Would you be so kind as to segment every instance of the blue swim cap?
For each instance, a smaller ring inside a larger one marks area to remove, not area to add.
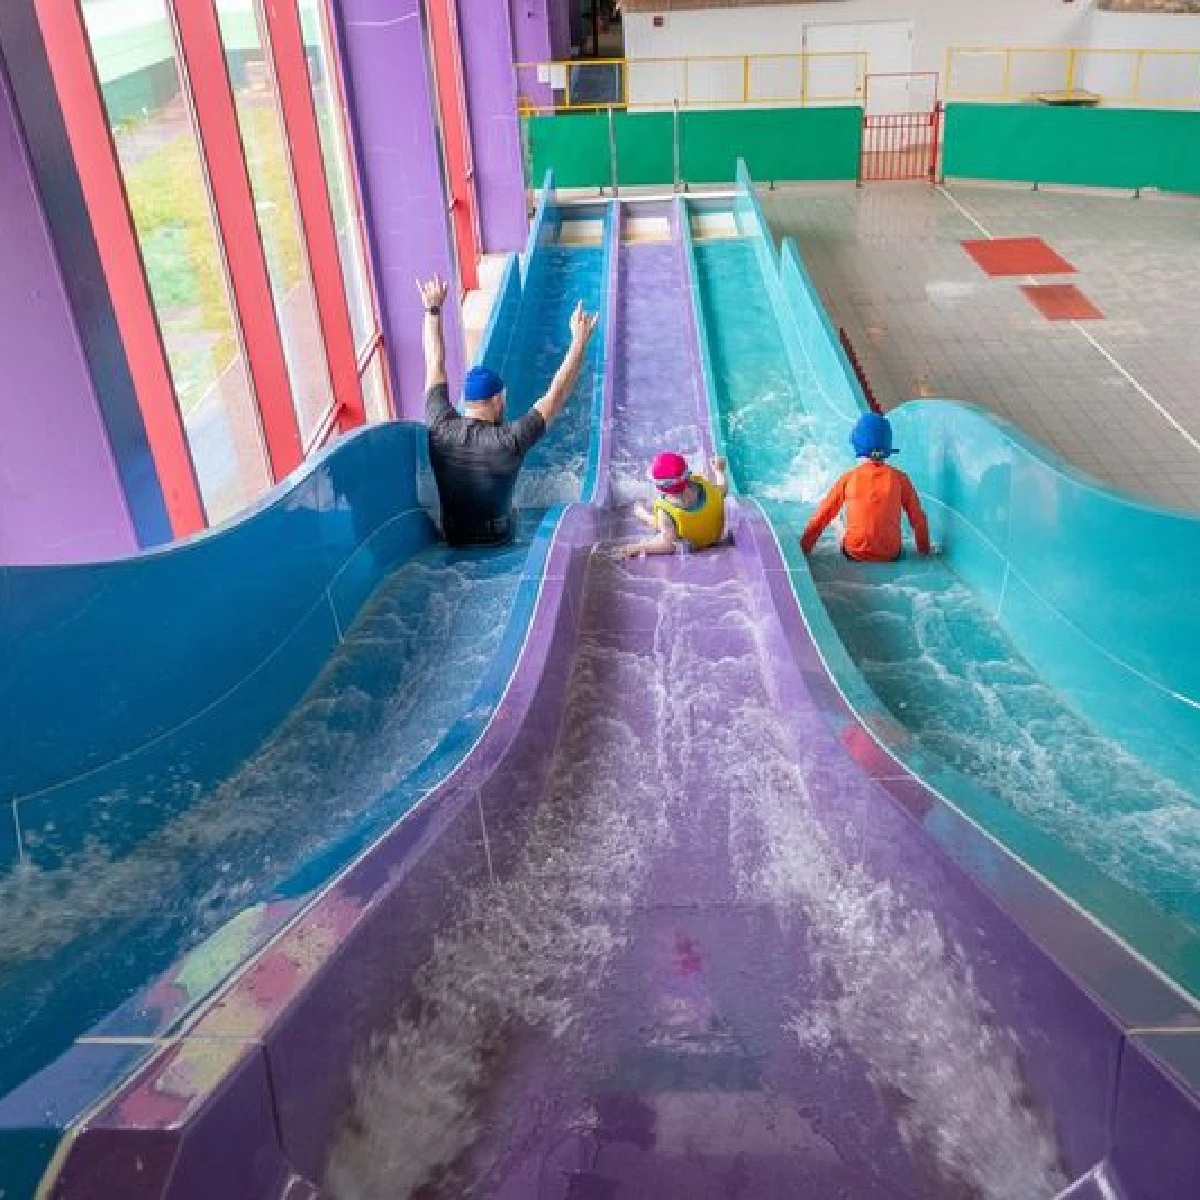
[[[856,456],[885,458],[897,452],[892,443],[892,431],[889,420],[881,414],[872,412],[860,417],[850,434],[850,441]]]
[[[500,394],[504,389],[503,380],[496,372],[485,366],[477,366],[470,369],[465,375],[463,389],[463,399],[469,403],[484,402]]]

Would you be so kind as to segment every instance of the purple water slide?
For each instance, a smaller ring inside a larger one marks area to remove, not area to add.
[[[502,881],[464,903],[465,917],[449,923],[405,999],[390,1038],[366,1064],[328,1162],[328,1187],[338,1198],[407,1195],[526,1197],[948,1197],[1031,1198],[1120,1192],[1108,1138],[1120,1036],[1113,1023],[953,865],[932,850],[911,817],[923,789],[894,761],[836,736],[827,715],[836,698],[807,684],[824,673],[795,613],[779,557],[760,519],[733,514],[734,545],[707,554],[627,563],[591,556],[558,747]],[[609,364],[612,491],[634,486],[654,449],[708,446],[688,287],[677,243],[622,245],[617,270],[615,357]],[[610,535],[631,531],[621,510],[607,522]],[[1183,1158],[1162,1170],[1184,1180]]]
[[[752,507],[731,508],[731,544],[703,554],[622,562],[590,550],[595,540],[629,531],[626,509],[570,509],[559,528],[518,672],[486,733],[457,773],[376,844],[198,1020],[81,1132],[58,1184],[61,1197],[500,1197],[506,1200],[741,1197],[1184,1200],[1200,1180],[1197,1107],[1185,1081],[1200,1032],[1193,1006],[953,812],[868,737],[833,686],[805,626],[769,528]],[[612,474],[632,480],[669,430],[703,450],[707,420],[685,264],[677,242],[622,245],[617,261],[605,426]]]

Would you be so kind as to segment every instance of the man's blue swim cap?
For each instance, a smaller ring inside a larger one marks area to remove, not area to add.
[[[467,403],[477,403],[486,401],[500,394],[504,389],[504,382],[497,373],[483,365],[471,368],[464,377],[463,398]]]
[[[874,457],[885,458],[897,452],[892,443],[892,431],[889,420],[881,414],[872,412],[863,415],[856,423],[850,435],[850,441],[856,457]]]

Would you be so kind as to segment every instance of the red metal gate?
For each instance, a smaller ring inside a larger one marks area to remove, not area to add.
[[[867,75],[865,84],[863,141],[859,181],[923,180],[933,182],[937,175],[942,107],[938,97],[938,77],[936,73]],[[882,102],[885,107],[889,104],[904,103],[905,111],[876,111]],[[876,93],[872,98],[872,82]]]

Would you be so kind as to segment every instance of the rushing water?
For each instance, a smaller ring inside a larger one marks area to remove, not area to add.
[[[842,639],[877,695],[919,743],[974,779],[1112,877],[1146,895],[1163,910],[1200,921],[1200,802],[1092,727],[1020,657],[999,625],[943,562],[908,561],[899,568],[850,566],[838,555],[834,535],[827,535],[811,562],[817,586]],[[809,415],[815,380],[789,362],[776,319],[760,284],[751,244],[728,241],[698,248],[701,288],[712,341],[720,416],[739,484],[753,496],[781,502],[782,526],[793,536],[802,528],[810,506],[852,461],[846,442],[847,430]]]
[[[1200,922],[1200,806],[1194,796],[1155,773],[1111,739],[1101,736],[1048,687],[1015,651],[969,589],[940,563],[915,560],[869,581],[847,569],[831,554],[813,559],[814,574],[831,615],[853,657],[880,699],[927,747],[1040,824],[1114,878],[1152,898],[1164,910]]]
[[[128,816],[152,804],[176,814],[143,836],[94,840],[60,854],[49,828],[43,857],[53,868],[23,864],[0,878],[0,1093],[57,1054],[72,1039],[237,916],[248,914],[288,880],[291,891],[314,887],[371,834],[397,818],[412,801],[404,782],[469,708],[469,701],[500,644],[528,550],[527,538],[509,550],[458,555],[438,547],[415,556],[383,585],[310,690],[267,743],[226,780],[209,789],[191,781],[183,765],[158,782],[131,775],[91,801],[114,834]],[[520,415],[544,392],[569,342],[568,316],[579,298],[593,312],[601,307],[603,254],[599,248],[540,249],[503,363],[512,416]],[[586,470],[601,339],[595,338],[565,413],[530,456],[518,495],[528,535],[545,505],[578,498]],[[230,934],[214,954],[230,967],[251,945]]]
[[[775,1195],[788,1179],[808,1178],[818,1192],[867,1199],[1046,1200],[1064,1184],[1053,1139],[1029,1102],[1018,1042],[996,1019],[933,913],[834,844],[808,781],[819,764],[795,753],[770,698],[749,597],[728,550],[684,560],[623,565],[595,555],[587,582],[584,624],[549,782],[521,857],[503,882],[476,890],[439,935],[391,1031],[362,1055],[353,1104],[331,1153],[325,1182],[337,1200],[523,1195],[526,1161],[596,1162],[586,1177],[600,1195],[638,1184],[650,1195],[710,1194],[736,1158],[744,1195]],[[611,1129],[612,1096],[634,1088],[651,1135]],[[654,949],[665,930],[681,963],[664,978],[655,975]],[[710,981],[706,996],[679,990],[678,972]],[[701,1142],[686,1153],[669,1145],[682,1124]],[[710,1082],[681,1094],[678,1072]],[[873,1093],[846,1087],[860,1079]]]
[[[507,356],[501,371],[507,383],[509,415],[515,417],[527,411],[546,390],[570,344],[569,317],[579,300],[593,314],[603,309],[603,250],[598,247],[546,247],[537,252]],[[602,333],[598,330],[588,349],[579,379],[553,430],[528,456],[516,493],[519,505],[538,508],[579,500],[591,442],[593,402],[601,387],[599,365],[602,358]]]
[[[811,784],[827,777],[832,742],[798,750],[773,704],[754,606],[734,550],[723,548],[684,558],[619,562],[598,551],[589,562],[580,635],[548,779],[517,861],[500,882],[481,884],[449,912],[389,1031],[361,1054],[352,1101],[328,1157],[325,1184],[337,1200],[645,1194],[656,1196],[787,1195],[802,1178],[815,1194],[884,1200],[1047,1200],[1066,1183],[1054,1139],[1029,1097],[1021,1045],[994,1014],[936,913],[830,836],[826,799]],[[623,248],[612,442],[616,492],[640,492],[645,457],[669,435],[685,450],[704,446],[683,281],[673,247]]]
[[[419,554],[386,580],[310,690],[268,742],[234,774],[210,792],[197,792],[175,817],[118,853],[94,842],[50,870],[22,865],[0,877],[0,1010],[5,1017],[0,1035],[0,1090],[15,1081],[238,912],[266,898],[281,881],[364,820],[378,827],[399,815],[398,805],[407,802],[396,789],[462,715],[501,639],[527,550],[521,547],[458,558],[438,547]],[[98,801],[117,813],[136,799],[119,786]],[[174,778],[171,788],[188,790],[187,779]]]
[[[680,246],[676,243],[623,245],[620,250],[617,308],[618,328],[639,330],[637,338],[624,340],[613,365],[613,424],[611,470],[613,495],[619,503],[649,498],[648,469],[654,454],[664,450],[683,454],[695,471],[705,471],[704,456],[708,441],[695,367],[695,341]]]

